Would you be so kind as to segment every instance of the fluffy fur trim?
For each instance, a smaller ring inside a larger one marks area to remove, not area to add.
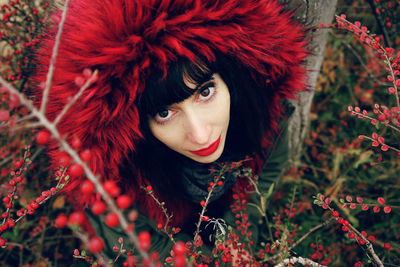
[[[135,144],[142,136],[139,130],[139,116],[135,101],[145,87],[145,82],[152,69],[157,68],[167,71],[170,63],[182,56],[194,61],[198,55],[213,60],[215,50],[234,56],[259,77],[265,77],[265,83],[274,83],[276,92],[274,102],[269,109],[272,118],[279,118],[281,110],[279,104],[282,99],[293,98],[296,92],[304,89],[304,70],[301,66],[306,55],[302,27],[292,21],[290,13],[284,11],[276,0],[142,0],[71,0],[63,33],[47,110],[48,116],[53,119],[79,89],[73,80],[86,68],[99,71],[99,77],[96,83],[87,90],[81,98],[70,110],[59,125],[59,130],[69,138],[76,136],[81,139],[84,147],[92,150],[93,156],[89,164],[94,173],[99,174],[105,179],[118,179],[119,175],[118,167],[129,152],[135,150]],[[36,80],[42,83],[45,79],[57,25],[52,24],[38,54],[38,67]],[[56,12],[52,18],[53,22],[59,21],[61,12]],[[80,184],[78,179],[69,184],[69,190]]]

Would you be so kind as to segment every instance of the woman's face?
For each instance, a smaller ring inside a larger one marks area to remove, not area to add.
[[[190,88],[197,91],[193,95],[181,102],[173,104],[158,112],[155,116],[150,118],[149,122],[150,128],[154,136],[168,147],[173,150],[195,161],[202,163],[210,163],[215,161],[221,156],[225,144],[230,115],[230,94],[226,84],[218,74],[214,74],[210,80],[202,84],[195,84],[184,78],[185,84]]]

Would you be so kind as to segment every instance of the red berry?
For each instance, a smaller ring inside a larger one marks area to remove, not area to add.
[[[80,254],[78,249],[75,249],[74,251],[74,255],[77,256],[81,255]]]
[[[72,224],[76,224],[80,226],[82,225],[85,219],[85,216],[83,212],[79,211],[75,212],[74,212],[69,215],[69,223]]]
[[[385,206],[384,209],[385,214],[386,213],[390,213],[391,211],[391,207],[389,206]]]
[[[353,232],[349,232],[348,235],[349,238],[351,239],[355,238],[355,234]]]
[[[92,182],[88,180],[85,180],[81,185],[80,189],[83,194],[87,194],[88,195],[92,193],[93,193],[94,189],[94,186]]]
[[[49,132],[45,130],[42,130],[38,132],[36,136],[36,142],[41,145],[43,145],[47,143],[48,143],[48,140],[49,142],[51,136]]]
[[[9,111],[7,110],[2,109],[1,111],[0,109],[0,122],[5,121],[7,121],[10,117]]]
[[[128,218],[130,221],[134,221],[138,218],[138,214],[137,210],[132,210],[130,213],[129,211]]]
[[[117,198],[117,203],[118,207],[120,207],[122,209],[126,209],[130,207],[131,203],[131,198],[127,195],[122,195]]]
[[[386,250],[390,250],[391,248],[391,247],[390,243],[384,243],[384,247]]]
[[[55,221],[55,227],[57,228],[61,228],[65,227],[68,221],[68,217],[64,214],[59,214],[61,215],[58,215]]]
[[[0,239],[0,247],[5,245],[6,241],[6,239],[3,239],[1,236]]]
[[[204,207],[205,205],[206,204],[204,200],[203,199],[200,203],[200,205]]]
[[[79,87],[82,87],[85,83],[85,78],[81,76],[76,76],[74,80],[75,84]]]
[[[58,161],[59,165],[63,166],[67,166],[70,163],[71,159],[69,155],[65,152],[61,152],[63,153],[60,153],[58,157]]]
[[[100,215],[104,213],[106,211],[106,207],[105,203],[99,200],[95,202],[94,202],[91,209],[92,213],[96,215]]]
[[[80,152],[80,156],[81,158],[84,162],[88,161],[91,157],[91,151],[89,149],[85,149],[87,150],[82,150],[84,151]]]
[[[120,194],[120,190],[118,186],[116,185],[115,181],[109,181],[111,180],[107,181],[106,181],[103,186],[104,190],[112,196],[115,197],[119,195]]]
[[[139,244],[139,248],[144,251],[148,251],[150,249],[151,243],[151,237],[149,233],[150,232],[144,231],[142,232],[140,232],[138,236]]]
[[[86,78],[89,78],[93,74],[91,69],[87,68],[85,68],[82,73]]]
[[[332,214],[333,217],[338,217],[339,216],[339,212],[337,211],[333,211]]]
[[[15,222],[13,219],[9,219],[8,218],[7,223],[9,227],[14,227],[16,223]]]
[[[185,255],[176,255],[176,257],[174,259],[174,267],[185,267],[186,265],[186,260],[184,256]]]
[[[157,226],[158,229],[162,229],[163,227],[163,226],[160,222]]]
[[[73,164],[69,167],[68,172],[71,177],[78,177],[82,176],[84,171],[82,166],[79,164],[75,163]]]
[[[72,140],[71,142],[71,146],[75,149],[76,149],[80,148],[82,143],[81,142],[79,138],[75,136]]]
[[[100,237],[94,236],[89,241],[88,247],[89,249],[92,253],[97,253],[101,252],[104,248],[104,243],[102,239]]]
[[[15,168],[18,169],[21,167],[24,161],[22,160],[19,161],[15,163]]]
[[[110,227],[115,227],[119,225],[119,219],[116,213],[112,212],[111,212],[107,214],[105,218],[105,224]]]
[[[32,201],[31,200],[30,205],[33,209],[37,209],[39,206],[39,205],[36,201]]]
[[[186,251],[185,243],[181,241],[180,241],[176,243],[175,243],[173,247],[173,249],[176,255],[183,255],[187,252]]]

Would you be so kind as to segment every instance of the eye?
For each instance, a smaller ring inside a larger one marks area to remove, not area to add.
[[[170,119],[173,114],[173,112],[171,110],[167,109],[163,109],[159,111],[155,114],[154,119],[158,122],[164,122]]]
[[[212,82],[205,85],[201,88],[199,90],[198,96],[200,100],[208,100],[212,98],[215,93],[215,86],[213,82]]]

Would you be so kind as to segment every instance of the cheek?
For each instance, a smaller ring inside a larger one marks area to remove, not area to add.
[[[150,129],[154,137],[157,139],[162,143],[174,150],[178,149],[180,144],[179,139],[180,139],[179,135],[177,131],[173,129],[170,129],[170,127],[160,126],[153,122],[152,124],[150,121]]]

